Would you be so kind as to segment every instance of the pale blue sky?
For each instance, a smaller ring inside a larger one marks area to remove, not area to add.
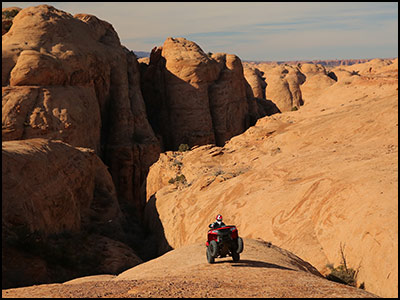
[[[82,13],[92,14],[111,23],[121,39],[121,43],[131,50],[138,51],[149,51],[155,46],[161,46],[167,37],[184,37],[195,42],[206,52],[224,52],[238,55],[243,60],[280,60],[374,58],[387,58],[398,57],[398,2],[393,2],[2,2],[2,7],[17,6],[23,8],[46,3],[71,14]]]

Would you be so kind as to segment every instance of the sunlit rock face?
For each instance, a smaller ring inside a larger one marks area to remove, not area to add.
[[[12,27],[2,38],[2,75],[3,97],[2,136],[3,140],[29,139],[39,137],[53,139],[60,139],[74,146],[92,148],[109,167],[118,191],[119,199],[141,211],[143,204],[139,199],[140,190],[149,166],[158,158],[160,147],[151,127],[148,122],[140,87],[139,65],[134,54],[122,46],[112,25],[92,15],[84,14],[71,15],[46,4],[21,10],[14,18]]]
[[[166,149],[177,149],[180,144],[196,145],[213,144],[222,145],[232,137],[243,132],[260,116],[257,105],[250,87],[244,77],[241,60],[236,55],[221,53],[207,54],[195,43],[182,38],[167,38],[162,47],[154,48],[150,56],[150,61],[148,65],[143,64],[142,87],[150,122]]]

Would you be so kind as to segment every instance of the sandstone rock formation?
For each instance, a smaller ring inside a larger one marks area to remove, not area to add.
[[[121,224],[124,218],[119,206],[114,185],[107,168],[92,150],[85,148],[76,148],[62,142],[45,139],[28,139],[16,141],[7,141],[2,143],[2,244],[3,248],[2,271],[3,287],[15,286],[19,284],[33,284],[61,280],[85,274],[79,271],[85,266],[73,266],[75,272],[63,275],[55,270],[62,267],[63,261],[53,261],[45,255],[55,254],[56,250],[67,251],[68,247],[73,247],[73,257],[90,253],[97,261],[91,272],[111,273],[120,272],[141,262],[135,253],[128,247],[119,242],[100,236],[89,236],[84,245],[63,245],[64,249],[59,249],[55,245],[63,239],[53,239],[67,234],[71,237],[95,232],[122,240],[124,236]],[[106,250],[109,245],[122,244],[112,251]],[[60,254],[59,259],[72,259]],[[77,241],[72,238],[65,238],[70,241]],[[31,265],[30,269],[25,267]]]
[[[119,39],[111,24],[90,15],[80,14],[73,16],[47,5],[25,8],[15,17],[10,31],[3,36],[2,69],[3,101],[2,135],[4,140],[23,139],[38,137],[63,140],[75,146],[92,148],[109,166],[119,194],[119,200],[127,203],[140,211],[142,205],[138,196],[149,166],[157,159],[160,148],[147,119],[141,93],[138,64],[133,53],[121,46]]]
[[[65,230],[79,240],[83,251],[90,250],[89,241],[84,239],[87,230],[116,232],[110,237],[117,239],[106,243],[112,248],[122,249],[118,243],[133,239],[125,236],[123,228],[116,229],[109,222],[101,226],[97,223],[113,220],[106,208],[115,206],[130,218],[123,218],[132,225],[128,230],[134,233],[138,231],[139,218],[144,205],[145,178],[149,167],[158,157],[160,146],[148,121],[140,88],[139,66],[134,54],[122,46],[112,25],[91,15],[83,14],[71,15],[48,5],[40,5],[21,10],[14,18],[10,30],[2,36],[2,127],[3,149],[6,143],[36,143],[31,139],[42,138],[51,144],[57,140],[65,142],[74,147],[84,147],[90,149],[84,151],[95,157],[85,163],[80,159],[82,170],[74,176],[74,163],[66,160],[68,155],[73,158],[83,151],[73,148],[68,152],[56,146],[41,156],[53,156],[60,161],[60,170],[44,165],[22,173],[27,179],[20,177],[11,182],[3,183],[3,193],[9,194],[6,208],[3,201],[3,220],[14,220],[31,234],[36,234],[48,238]],[[88,272],[101,271],[99,259],[113,255],[112,272],[131,266],[140,260],[136,255],[126,256],[132,249],[125,245],[122,251],[106,250],[103,246],[94,257],[96,267],[79,270]],[[36,179],[46,183],[41,191],[24,190],[18,183]],[[43,270],[50,267],[40,263],[43,272],[34,276],[15,276],[20,278],[19,284],[29,277],[53,280],[59,275],[53,268],[48,277]],[[3,176],[18,176],[20,169],[15,166],[9,170],[3,168]],[[100,165],[100,159],[110,168],[88,167],[94,159]],[[6,265],[10,266],[17,256],[8,251]],[[99,176],[112,180],[103,186],[98,180],[92,181]],[[40,197],[49,201],[36,203],[35,197]],[[41,246],[48,247],[51,243],[43,239]],[[64,176],[75,178],[76,182],[70,182]],[[66,257],[73,260],[73,253],[67,253]],[[13,206],[20,208],[21,212],[13,211]],[[62,239],[56,240],[59,248]],[[82,267],[77,265],[71,269]],[[25,162],[21,167],[27,167]]]
[[[1,295],[5,298],[18,297],[63,297],[67,296],[73,298],[99,297],[130,298],[168,298],[172,297],[195,298],[218,298],[222,296],[231,298],[255,298],[262,297],[281,298],[285,297],[314,298],[344,297],[353,298],[361,297],[366,298],[378,297],[371,293],[352,287],[326,280],[321,275],[314,267],[287,250],[278,247],[270,243],[251,239],[244,239],[245,250],[241,255],[241,260],[234,263],[230,257],[218,259],[213,265],[208,264],[205,258],[205,247],[203,242],[189,245],[174,250],[158,258],[135,267],[116,276],[106,275],[88,276],[61,283],[3,290]]]
[[[310,63],[291,65],[268,64],[264,63],[259,64],[246,62],[244,65],[246,79],[252,88],[255,95],[260,98],[266,99],[277,106],[277,112],[288,111],[295,109],[299,109],[307,99],[312,99],[322,91],[336,82],[337,78],[336,74],[332,71],[328,72],[324,66]],[[339,73],[343,76],[343,72],[348,73],[350,77],[352,73],[340,70]]]
[[[140,240],[142,248],[148,251],[155,242],[159,246],[157,254],[204,239],[204,228],[218,211],[237,224],[245,237],[269,240],[294,252],[325,272],[326,263],[339,263],[339,243],[345,242],[349,263],[355,267],[360,265],[359,282],[365,282],[367,290],[386,296],[397,296],[397,251],[395,222],[397,218],[397,187],[396,183],[397,125],[397,60],[374,60],[368,65],[355,65],[334,70],[335,78],[318,66],[256,66],[268,84],[265,98],[258,98],[245,78],[242,64],[238,56],[222,53],[208,55],[196,44],[181,38],[168,38],[162,47],[154,48],[148,62],[139,64],[134,54],[122,46],[111,24],[87,14],[70,15],[46,4],[21,10],[2,33],[2,126],[3,148],[3,218],[3,285],[23,285],[49,281],[60,281],[92,272],[117,273],[142,261],[125,242],[135,243],[122,226],[126,220],[132,233],[139,229],[135,226],[145,207],[145,221],[158,239]],[[166,152],[152,168],[146,180],[148,169],[158,158],[161,150],[176,150],[180,144],[201,145],[186,153]],[[286,113],[259,120],[255,127],[248,129],[260,117],[281,111]],[[303,104],[307,99],[300,112],[287,112]]]
[[[100,152],[100,135],[101,121],[99,108],[94,90],[79,86],[30,86],[10,86],[2,88],[2,135],[3,141],[36,138],[60,139],[72,145],[94,149]]]
[[[307,101],[299,111],[289,112],[262,118],[243,134],[232,138],[224,147],[202,146],[185,153],[166,152],[150,169],[147,184],[149,206],[146,210],[147,218],[153,221],[155,216],[161,221],[149,223],[165,240],[163,247],[177,248],[204,240],[207,227],[217,213],[221,213],[227,223],[236,224],[242,236],[249,238],[260,238],[285,248],[312,264],[323,274],[328,274],[327,264],[332,262],[336,266],[341,263],[340,246],[344,244],[348,267],[359,268],[358,284],[365,283],[365,289],[381,296],[398,297],[398,228],[398,183],[397,179],[398,151],[398,95],[397,60],[377,69],[374,75],[350,76],[338,81],[321,91],[319,95]],[[168,181],[166,175],[176,179],[176,175],[184,175],[185,181]],[[174,164],[176,158],[179,162],[179,169]]]
[[[254,97],[262,99],[266,99],[265,94],[265,90],[267,85],[265,81],[265,78],[263,77],[264,73],[254,67],[250,67],[246,65],[244,68],[244,75],[247,81],[251,87],[253,92]]]
[[[306,78],[305,77],[296,66],[277,66],[259,65],[258,68],[264,72],[264,76],[267,84],[266,91],[266,99],[272,101],[278,108],[282,112],[287,111],[291,111],[294,107],[299,108],[303,103],[302,95],[300,85],[304,83]]]
[[[336,83],[337,79],[335,73],[331,72],[331,73],[327,72],[324,66],[316,64],[301,64],[300,67],[301,72],[305,75],[306,78],[304,83],[301,86],[302,98],[305,103],[309,99],[313,99],[316,97],[325,89]]]
[[[259,116],[259,111],[250,89],[243,75],[243,68],[240,60],[237,56],[223,53],[208,55],[195,43],[182,38],[167,38],[162,47],[154,48],[150,56],[149,66],[143,64],[142,89],[150,122],[163,144],[165,149],[177,149],[181,143],[191,146],[215,143],[222,146],[230,137],[241,133],[250,126],[251,120],[255,121]]]

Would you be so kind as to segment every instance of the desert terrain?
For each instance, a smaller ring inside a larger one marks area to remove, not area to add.
[[[165,243],[174,248],[200,240],[202,236],[201,228],[205,227],[212,216],[221,213],[229,223],[236,224],[244,237],[267,240],[294,253],[311,264],[323,273],[327,272],[327,263],[340,264],[339,248],[341,244],[345,244],[349,263],[355,268],[359,267],[358,281],[365,283],[366,289],[379,295],[390,296],[397,295],[397,273],[398,249],[397,238],[398,202],[398,165],[398,109],[397,64],[379,67],[382,61],[378,60],[365,65],[353,65],[354,69],[366,75],[340,76],[337,82],[320,92],[318,97],[309,98],[299,110],[276,114],[261,119],[244,133],[233,138],[222,147],[202,146],[180,155],[170,151],[162,154],[159,161],[150,168],[148,179],[148,196],[153,208],[148,211],[149,220],[155,212],[161,220],[153,226],[163,226],[159,229],[165,236]],[[184,174],[186,182],[169,184],[166,179],[175,178],[176,174]],[[370,66],[377,72],[375,76],[369,75]]]
[[[376,296],[368,292],[324,279],[316,269],[291,253],[266,242],[249,239],[244,239],[246,249],[239,262],[233,263],[230,257],[217,259],[214,265],[208,264],[205,258],[205,244],[201,243],[185,246],[169,252],[158,258],[142,264],[118,275],[100,275],[80,278],[60,284],[51,284],[3,290],[2,297],[30,297],[37,298],[58,297],[62,298],[89,297],[121,298],[184,297],[210,297],[214,298],[229,297],[235,298],[258,297],[338,297],[371,298]]]
[[[9,8],[15,15],[3,20],[2,64],[2,297],[331,297],[398,297],[398,59],[382,59],[339,61],[337,66],[298,61],[284,64],[244,62],[234,54],[205,52],[195,42],[179,37],[167,37],[163,45],[153,47],[149,59],[137,59],[133,52],[123,46],[111,24],[87,14],[70,15],[47,4],[23,9]],[[234,263],[230,257],[217,259],[214,264],[207,264],[205,241],[208,225],[221,213],[225,223],[236,225],[246,244],[240,261]],[[343,264],[343,254],[349,268],[356,270],[355,287],[326,280],[332,268]]]

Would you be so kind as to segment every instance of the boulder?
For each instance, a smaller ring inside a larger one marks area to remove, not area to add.
[[[116,226],[121,220],[122,216],[111,177],[106,167],[92,150],[85,148],[76,148],[60,141],[37,138],[17,141],[3,141],[2,146],[2,203],[3,227],[10,228],[21,225],[25,226],[32,232],[38,231],[45,236],[52,234],[58,234],[64,231],[79,232],[87,225],[93,226],[94,219],[101,223],[105,223],[112,219]]]
[[[263,72],[254,67],[244,67],[244,75],[247,81],[251,87],[255,98],[266,99],[265,96],[265,90],[267,85],[263,76]]]
[[[265,80],[267,84],[266,91],[266,99],[272,101],[278,108],[281,112],[290,111],[295,107],[299,108],[303,103],[302,95],[300,85],[304,83],[306,78],[303,73],[299,70],[297,66],[281,65],[274,65],[262,64],[257,66],[264,74]]]
[[[94,90],[81,86],[33,86],[10,86],[2,88],[2,137],[3,141],[36,138],[60,139],[72,145],[94,149],[98,154],[100,151],[100,133],[101,121],[99,108]]]
[[[324,66],[317,64],[311,64],[307,63],[305,64],[301,64],[300,67],[301,72],[306,76],[306,80],[301,86],[302,98],[304,102],[311,101],[327,88],[329,87],[337,82],[337,78],[334,72],[327,72]]]

